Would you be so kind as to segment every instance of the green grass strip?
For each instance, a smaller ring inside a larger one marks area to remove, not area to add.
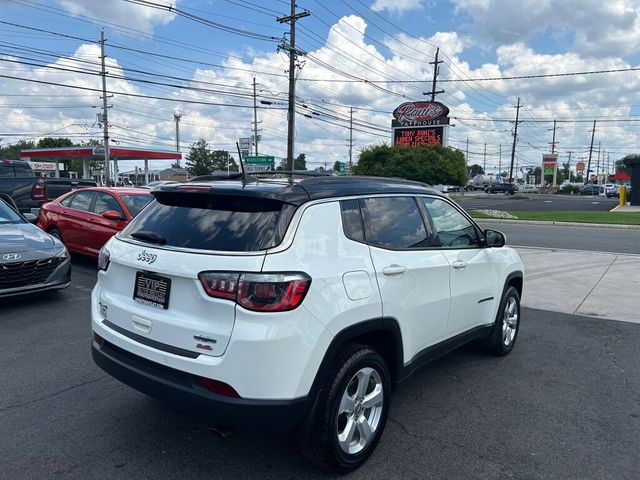
[[[604,212],[582,211],[509,211],[510,214],[515,216],[520,220],[531,220],[557,222],[568,222],[585,223],[608,224],[631,225],[640,225],[640,212]],[[473,210],[467,212],[474,218],[495,218]]]

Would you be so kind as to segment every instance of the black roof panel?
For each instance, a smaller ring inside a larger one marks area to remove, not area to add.
[[[220,180],[202,181],[161,185],[151,192],[155,194],[170,193],[193,193],[200,192],[204,194],[219,195],[231,195],[253,197],[263,197],[281,201],[298,206],[309,201],[337,197],[359,195],[384,194],[415,194],[424,193],[442,195],[425,184],[418,182],[395,178],[350,176],[322,176],[306,178],[290,183],[287,178],[263,178],[249,177],[247,184],[236,178]]]

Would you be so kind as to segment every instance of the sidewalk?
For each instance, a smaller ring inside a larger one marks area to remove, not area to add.
[[[640,323],[640,255],[632,255],[536,248],[522,248],[517,248],[525,265],[525,278],[522,305],[528,307],[567,313],[636,323]]]

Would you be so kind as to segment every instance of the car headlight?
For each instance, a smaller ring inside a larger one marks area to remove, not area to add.
[[[69,258],[70,255],[67,249],[64,245],[60,245],[62,246],[62,249],[54,256],[57,258],[62,258],[64,259]]]

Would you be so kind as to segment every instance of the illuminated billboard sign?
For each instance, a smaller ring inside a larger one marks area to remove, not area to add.
[[[402,129],[398,128],[394,130],[394,145],[408,146],[412,147],[426,145],[443,145],[444,127],[438,127],[406,128]]]

